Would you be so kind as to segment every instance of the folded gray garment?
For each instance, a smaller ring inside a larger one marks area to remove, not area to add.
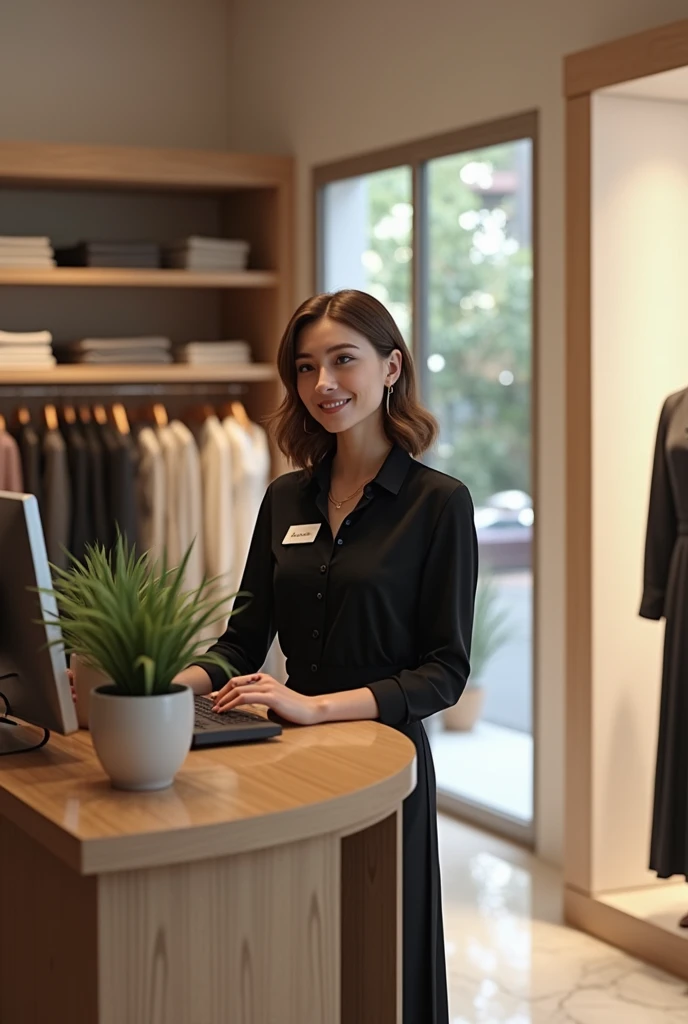
[[[117,338],[87,338],[69,345],[70,351],[75,352],[119,351],[130,350],[137,351],[143,349],[168,351],[172,345],[168,338],[160,336]]]
[[[90,352],[85,352],[76,354],[72,353],[73,360],[78,363],[102,365],[111,364],[167,364],[172,362],[172,357],[170,353],[154,349],[150,350],[143,349],[136,351],[129,351],[121,352],[117,350]]]

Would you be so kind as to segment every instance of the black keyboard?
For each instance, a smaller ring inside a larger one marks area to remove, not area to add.
[[[195,708],[195,731],[221,730],[241,725],[267,725],[265,719],[253,713],[233,709],[219,713],[212,710],[212,702],[203,696],[196,696],[194,700]]]

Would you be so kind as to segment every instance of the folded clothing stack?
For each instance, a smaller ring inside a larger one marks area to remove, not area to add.
[[[193,236],[173,243],[164,250],[164,264],[171,268],[203,271],[241,271],[247,268],[250,244],[246,241]]]
[[[55,265],[54,252],[48,237],[40,237],[0,236],[0,268],[50,268]]]
[[[75,246],[56,249],[55,253],[58,265],[74,267],[158,268],[161,264],[161,248],[158,244],[150,242],[122,241],[109,242],[99,241],[83,241]]]
[[[190,342],[174,348],[174,355],[177,362],[200,365],[232,363],[246,363],[251,361],[251,348],[245,341],[212,341],[210,342]]]
[[[66,355],[69,361],[85,364],[106,365],[139,364],[166,364],[172,362],[171,345],[169,338],[155,336],[134,338],[84,339],[67,347]]]
[[[0,331],[0,375],[3,369],[12,369],[21,368],[36,369],[52,367],[57,363],[52,350],[52,336],[49,331],[32,332],[8,332]]]

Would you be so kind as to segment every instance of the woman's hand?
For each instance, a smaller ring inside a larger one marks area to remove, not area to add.
[[[302,725],[313,725],[324,721],[323,712],[319,698],[303,695],[286,687],[267,674],[259,673],[251,675],[234,677],[220,690],[211,695],[216,712],[225,711],[247,704],[258,704],[266,706],[288,721]]]
[[[71,692],[73,703],[76,704],[77,700],[76,692],[74,682],[74,672],[68,668],[67,670],[67,674],[70,685]]]

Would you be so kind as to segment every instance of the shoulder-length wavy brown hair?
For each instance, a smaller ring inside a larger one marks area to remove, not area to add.
[[[437,421],[418,402],[415,370],[410,353],[392,316],[380,302],[369,294],[356,290],[343,290],[335,293],[319,294],[305,301],[294,313],[282,337],[277,358],[278,371],[286,390],[285,396],[272,421],[275,438],[280,449],[295,466],[311,470],[326,456],[336,448],[336,435],[329,433],[310,416],[298,395],[296,371],[297,344],[300,333],[305,326],[327,317],[358,332],[368,340],[382,359],[397,349],[403,354],[400,377],[394,385],[390,403],[390,413],[384,415],[384,428],[389,439],[414,456],[420,455],[432,445],[438,433]]]

